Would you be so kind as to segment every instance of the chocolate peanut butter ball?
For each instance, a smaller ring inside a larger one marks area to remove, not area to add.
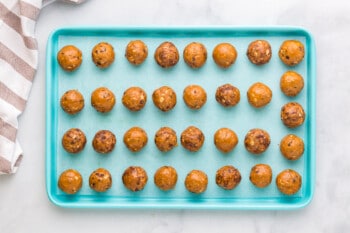
[[[191,109],[197,110],[201,108],[206,102],[207,100],[207,96],[206,92],[201,86],[197,85],[188,85],[184,90],[183,95],[183,99],[186,105]]]
[[[106,42],[101,42],[94,46],[94,47],[92,50],[92,59],[96,66],[102,69],[104,69],[108,67],[114,62],[115,56],[114,49],[112,45]]]
[[[174,66],[178,63],[179,59],[179,54],[178,50],[175,45],[171,42],[170,42],[166,41],[168,42],[163,42],[163,43],[159,45],[155,52],[154,57],[158,65],[162,67],[163,68],[169,68]]]
[[[287,135],[281,140],[280,145],[280,150],[282,154],[286,159],[291,160],[296,160],[300,158],[303,155],[304,151],[304,144],[303,140],[299,137],[293,134],[288,134],[290,135]]]
[[[76,47],[72,45],[67,45],[60,49],[60,50],[57,55],[57,58],[58,62],[62,69],[63,69],[66,71],[72,72],[73,71],[80,67],[80,66],[82,62],[82,52]]]
[[[154,141],[157,147],[160,151],[165,152],[172,150],[173,148],[177,146],[177,136],[175,131],[169,127],[162,127],[156,132]]]
[[[305,53],[304,46],[300,41],[296,40],[285,40],[280,47],[279,52],[279,56],[282,62],[287,65],[290,66],[294,66],[298,64],[304,59]]]
[[[164,191],[167,191],[173,189],[176,185],[178,177],[176,169],[170,166],[163,166],[158,169],[154,175],[154,182],[156,186],[160,189]]]
[[[262,65],[267,63],[270,61],[272,54],[271,46],[270,45],[268,41],[264,40],[257,40],[250,43],[247,50],[247,56],[248,58],[253,64],[258,65]]]
[[[238,138],[235,132],[232,130],[228,128],[221,128],[217,130],[214,135],[214,143],[217,149],[224,153],[227,153],[231,151],[235,148],[238,143]]]
[[[131,128],[125,132],[124,137],[123,139],[124,143],[129,150],[133,152],[137,152],[141,150],[141,149],[145,147],[148,141],[148,138],[146,133],[142,128],[138,127],[133,127]]]
[[[212,56],[215,63],[220,67],[226,69],[230,67],[230,66],[234,64],[237,58],[237,53],[236,49],[232,44],[228,43],[220,43],[214,48]]]
[[[276,184],[279,191],[287,195],[292,195],[296,193],[300,190],[302,183],[302,179],[301,175],[297,172],[291,169],[286,169],[278,174],[276,178]]]
[[[61,173],[61,174],[58,181],[58,187],[64,192],[68,194],[74,194],[78,192],[81,188],[83,183],[83,179],[80,173],[76,170],[72,169],[68,169]]]
[[[232,107],[238,104],[240,100],[240,93],[239,89],[234,86],[230,84],[225,84],[221,86],[220,86],[217,88],[215,97],[217,102],[223,106],[226,107]]]
[[[77,128],[72,128],[65,132],[65,133],[62,138],[62,145],[65,150],[70,153],[77,153],[81,152],[84,148],[86,144],[86,137],[84,133],[84,132]]]
[[[190,126],[184,130],[181,135],[181,143],[184,148],[192,152],[196,152],[197,151],[201,148],[204,143],[205,137],[202,131],[198,128],[194,126]]]
[[[95,135],[92,142],[93,147],[96,152],[104,154],[107,153],[111,152],[114,148],[116,143],[116,138],[114,134],[111,131],[107,130],[99,130]]]
[[[255,128],[257,129],[252,129],[246,134],[244,144],[245,142],[245,147],[250,153],[258,155],[266,151],[268,148],[270,144],[271,140],[270,141],[270,136],[267,131],[264,131],[266,130]]]
[[[303,123],[305,119],[305,113],[303,107],[298,103],[294,102],[290,102],[286,104],[281,108],[281,119],[284,125],[290,128],[295,128],[303,124]]]
[[[192,42],[185,47],[183,54],[184,60],[188,66],[189,65],[192,68],[198,68],[202,67],[205,63],[207,59],[207,51],[205,47],[202,43],[196,42]]]
[[[147,57],[148,55],[148,49],[146,45],[143,41],[139,40],[134,40],[129,42],[126,48],[125,55],[126,59],[132,64],[137,66],[143,63]]]
[[[122,100],[123,105],[131,111],[139,111],[145,107],[147,100],[147,95],[145,91],[142,88],[138,87],[130,87],[125,91],[123,95]]]
[[[271,182],[272,180],[272,170],[270,166],[266,164],[257,164],[251,168],[250,176],[249,178],[250,180],[256,187],[261,188],[267,187]]]
[[[241,179],[241,175],[238,169],[231,165],[227,165],[222,167],[216,172],[216,184],[220,187],[226,190],[231,190],[233,189],[240,183]]]
[[[248,89],[247,94],[248,101],[251,105],[252,106],[256,108],[261,108],[265,106],[271,102],[272,96],[272,92],[270,88],[266,85],[260,82],[256,82],[258,83],[255,83]]]
[[[171,87],[167,86],[162,86],[154,91],[152,95],[152,99],[155,106],[159,109],[164,112],[167,112],[173,109],[176,105],[177,101],[177,97],[175,92]]]
[[[192,171],[188,173],[185,179],[185,186],[188,191],[194,193],[199,194],[204,192],[205,191],[206,191],[208,183],[208,178],[206,174],[203,171],[199,170],[192,170]]]
[[[94,171],[91,174],[89,178],[89,187],[97,192],[105,192],[112,187],[112,177],[109,171],[103,168],[99,168]]]
[[[116,99],[114,94],[112,91],[105,87],[100,87],[96,89],[95,89],[91,95],[91,105],[99,112],[104,113],[108,112],[112,110],[116,102]]]
[[[143,190],[147,183],[148,179],[147,173],[146,172],[142,167],[138,166],[129,166],[124,172],[122,176],[122,181],[125,187],[130,190],[134,192],[140,191]]]
[[[299,94],[302,90],[304,86],[304,80],[302,76],[296,72],[292,71],[286,71],[282,76],[280,80],[280,88],[283,93],[287,96],[293,97]]]
[[[70,91],[66,91],[62,96],[60,100],[60,104],[62,108],[66,113],[71,114],[76,114],[81,111],[84,107],[84,98],[82,94],[77,90],[68,90]]]

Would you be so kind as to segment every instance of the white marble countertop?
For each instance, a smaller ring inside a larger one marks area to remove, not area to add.
[[[36,32],[39,45],[39,67],[26,110],[20,118],[20,128],[18,136],[24,151],[24,159],[16,175],[0,177],[0,233],[43,232],[94,232],[102,230],[118,232],[208,232],[212,233],[233,232],[257,233],[272,232],[330,232],[341,233],[350,231],[350,187],[347,177],[350,173],[350,159],[345,146],[350,140],[347,131],[350,127],[349,108],[350,78],[346,74],[349,64],[346,56],[350,49],[350,13],[350,0],[321,1],[317,0],[254,0],[242,1],[218,0],[200,0],[196,1],[180,0],[168,1],[154,0],[150,1],[140,0],[125,1],[111,0],[91,0],[79,7],[61,3],[54,3],[41,12]],[[306,27],[315,36],[317,51],[317,142],[316,185],[314,199],[306,208],[294,211],[212,211],[172,210],[114,210],[64,209],[55,206],[48,200],[45,189],[45,59],[46,41],[51,31],[58,27],[69,25],[293,25]]]

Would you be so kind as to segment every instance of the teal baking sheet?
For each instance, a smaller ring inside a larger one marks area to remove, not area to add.
[[[49,199],[58,206],[88,208],[155,208],[198,209],[293,209],[303,207],[309,203],[312,198],[315,184],[315,119],[316,66],[315,45],[312,37],[305,29],[294,27],[69,27],[55,30],[48,39],[47,50],[46,99],[46,185]],[[154,144],[154,134],[161,126],[169,126],[177,132],[178,140],[182,131],[190,125],[198,126],[205,135],[205,144],[198,153],[190,153],[180,145],[168,153],[161,153]],[[282,42],[288,39],[298,39],[305,45],[306,54],[303,61],[295,67],[288,67],[281,62],[278,56],[278,51]],[[244,135],[252,128],[261,128],[267,130],[271,137],[271,144],[267,151],[259,156],[248,153],[244,146]],[[65,72],[59,66],[56,59],[58,50],[69,43],[79,47],[83,54],[83,63],[79,69],[71,73]],[[299,192],[291,196],[287,196],[279,192],[275,184],[275,179],[278,173],[287,168],[294,169],[302,175],[302,186]],[[163,69],[157,65],[153,57],[156,47],[164,41],[172,41],[177,47],[180,54],[180,62],[172,69]],[[300,128],[290,129],[284,126],[280,119],[280,110],[283,104],[292,101],[298,102],[304,107],[306,114],[305,122]],[[121,178],[123,171],[130,165],[142,166],[147,171],[149,179],[144,190],[134,193],[124,187]],[[286,135],[291,133],[296,134],[305,140],[305,153],[298,161],[288,161],[280,154],[279,147],[280,140]],[[202,42],[208,50],[208,60],[202,68],[196,70],[188,67],[183,60],[182,51],[187,44],[194,41]],[[272,47],[272,58],[266,65],[258,66],[251,64],[247,58],[246,53],[248,44],[257,39],[264,39],[269,41]],[[91,107],[90,96],[94,88],[105,86],[114,92],[117,102],[113,110],[106,114],[99,113]],[[94,45],[102,41],[106,41],[113,45],[116,53],[116,60],[108,69],[102,70],[96,67],[91,60],[91,51]],[[295,70],[304,77],[305,87],[297,97],[292,98],[284,96],[279,87],[280,76],[287,70]],[[238,56],[235,64],[227,70],[217,67],[211,56],[214,46],[222,42],[232,43],[237,48]],[[273,95],[271,103],[262,109],[255,109],[249,105],[246,95],[248,89],[254,82],[263,82],[271,88]],[[74,127],[79,128],[84,131],[87,137],[86,148],[79,154],[69,154],[61,147],[61,139],[65,131]],[[140,86],[146,91],[148,98],[145,108],[139,112],[131,112],[122,105],[121,100],[124,90],[131,86]],[[83,175],[83,187],[76,195],[67,195],[58,188],[57,183],[60,173],[69,168],[74,168]],[[232,165],[239,169],[242,177],[241,183],[233,190],[223,190],[214,183],[216,170],[225,165]],[[199,84],[207,91],[208,99],[204,107],[197,112],[186,107],[182,99],[183,89],[190,84]],[[177,94],[177,105],[172,111],[164,113],[157,109],[152,102],[152,94],[155,89],[164,85],[171,86]],[[229,127],[237,133],[240,142],[232,153],[224,154],[219,152],[213,142],[213,135],[220,127]],[[178,181],[175,189],[167,192],[159,190],[153,183],[153,176],[156,170],[163,165],[172,165],[178,171]],[[133,153],[128,150],[123,143],[124,132],[132,126],[140,126],[147,132],[149,140],[147,145],[141,152]],[[68,115],[61,109],[59,101],[63,93],[71,89],[78,89],[85,97],[85,108],[77,115]],[[229,82],[241,90],[241,102],[233,108],[224,108],[215,101],[216,87]],[[136,67],[128,63],[124,56],[126,44],[135,39],[143,40],[148,46],[149,56],[141,66]],[[92,149],[92,139],[96,132],[102,129],[109,129],[117,136],[117,143],[113,152],[105,155],[99,154]],[[207,191],[199,195],[190,193],[185,189],[184,182],[187,173],[193,169],[200,169],[208,175],[209,181]],[[265,163],[270,165],[273,171],[273,181],[266,189],[255,188],[249,179],[250,168],[259,163]],[[111,189],[104,193],[98,193],[89,188],[88,181],[90,173],[100,167],[108,169],[112,175],[113,183]]]

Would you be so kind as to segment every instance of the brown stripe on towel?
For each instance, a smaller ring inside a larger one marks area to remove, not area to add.
[[[0,2],[0,19],[2,19],[8,26],[12,28],[18,33],[21,35],[25,45],[26,45],[26,47],[30,49],[35,50],[38,48],[36,40],[34,38],[27,36],[23,34],[22,26],[20,17],[19,17],[15,14],[6,8],[7,7]]]
[[[4,84],[5,83],[0,82],[0,99],[2,99],[12,105],[20,111],[23,111],[25,107],[26,101],[26,100],[22,98],[15,93]]]
[[[12,66],[14,69],[15,70],[28,80],[32,82],[34,78],[34,73],[35,75],[36,70],[27,63],[13,52],[10,49],[0,42],[0,59],[2,59]]]
[[[11,162],[6,159],[0,155],[0,172],[8,174],[11,173]]]
[[[40,9],[34,6],[29,3],[23,1],[19,1],[20,13],[22,15],[35,21],[39,15]]]
[[[0,117],[0,135],[3,136],[9,140],[13,142],[15,142],[16,137],[17,129],[11,125],[7,123]]]

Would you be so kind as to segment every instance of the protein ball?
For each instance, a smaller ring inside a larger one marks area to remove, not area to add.
[[[202,67],[205,63],[207,59],[207,51],[204,45],[198,42],[192,42],[185,47],[183,54],[184,60],[188,66],[189,65],[192,68],[198,68]]]
[[[162,86],[154,91],[152,95],[152,99],[155,106],[159,109],[164,112],[167,112],[173,109],[176,105],[177,101],[177,97],[175,92],[171,87],[167,86]]]
[[[282,62],[287,65],[290,66],[294,66],[300,63],[303,59],[305,55],[304,45],[299,41],[297,40],[287,40],[282,43],[282,44],[279,50],[279,56]]]
[[[86,137],[84,133],[84,132],[77,128],[72,128],[65,132],[65,133],[62,138],[62,145],[65,150],[70,153],[77,153],[81,152],[84,148],[86,144]]]
[[[270,166],[266,164],[257,164],[251,168],[250,176],[249,178],[250,180],[256,187],[261,188],[267,187],[271,182],[272,180],[272,170]]]
[[[207,96],[206,92],[201,86],[197,85],[188,85],[184,90],[183,95],[183,99],[186,105],[191,109],[197,110],[201,108],[206,102],[207,100]]]
[[[271,102],[272,96],[272,92],[270,88],[266,85],[262,83],[258,82],[256,83],[255,83],[248,89],[247,94],[248,101],[251,105],[252,106],[256,108],[261,108],[265,106]]]
[[[240,93],[239,89],[234,86],[230,84],[225,84],[221,86],[220,86],[217,88],[215,97],[217,102],[223,106],[226,107],[232,107],[238,104],[240,100]]]
[[[292,195],[296,193],[300,190],[302,183],[302,179],[301,175],[297,172],[291,169],[286,169],[277,175],[276,180],[276,184],[279,191],[287,195]]]
[[[284,125],[290,128],[295,128],[303,124],[303,123],[305,119],[305,113],[303,107],[298,103],[294,102],[290,102],[286,104],[281,108],[281,119]]]
[[[217,130],[214,135],[214,143],[217,149],[224,153],[227,153],[231,151],[235,148],[238,143],[238,138],[235,132],[228,128],[221,128]]]
[[[154,182],[156,186],[160,189],[164,191],[173,190],[176,185],[178,177],[176,170],[176,169],[170,166],[165,166],[161,167],[155,172],[154,177]]]
[[[114,94],[112,91],[105,87],[100,87],[96,89],[95,89],[91,95],[91,105],[99,112],[104,113],[108,112],[112,110],[116,102],[116,99]]]
[[[266,151],[268,148],[270,144],[271,140],[270,141],[270,136],[267,131],[266,131],[262,129],[259,129],[255,128],[257,129],[252,129],[246,134],[244,143],[245,145],[245,147],[250,153],[258,155]]]
[[[291,160],[296,160],[300,158],[303,155],[304,151],[304,144],[303,140],[299,137],[293,134],[288,134],[290,135],[287,135],[281,140],[280,145],[280,150],[282,154],[286,159]]]
[[[237,58],[237,52],[235,48],[232,44],[228,43],[220,43],[214,48],[212,56],[215,63],[220,67],[226,69],[230,67],[230,66],[234,64]]]
[[[145,91],[142,88],[138,87],[130,87],[125,91],[123,95],[122,100],[123,105],[131,111],[139,111],[144,108],[145,105],[147,101],[147,95]]]
[[[159,45],[155,52],[154,57],[158,65],[162,67],[163,68],[169,68],[174,66],[178,63],[179,59],[179,54],[178,50],[175,45],[171,42],[163,42],[163,43]]]
[[[81,188],[83,183],[83,179],[80,173],[76,170],[72,169],[68,169],[61,173],[61,174],[58,181],[58,187],[64,192],[68,194],[74,194],[78,192]]]
[[[125,132],[124,137],[123,139],[124,143],[129,150],[133,152],[137,152],[141,150],[147,144],[148,140],[147,134],[146,133],[142,128],[138,127],[132,127],[127,131]]]
[[[93,147],[96,152],[104,154],[111,152],[114,148],[116,143],[116,138],[114,134],[111,131],[107,130],[99,130],[95,135],[92,142]]]
[[[184,130],[181,135],[181,143],[184,148],[192,152],[196,152],[197,151],[201,148],[204,143],[205,137],[202,131],[198,128],[194,126],[190,126]]]
[[[248,58],[253,64],[258,65],[262,65],[267,63],[270,61],[272,54],[271,46],[270,45],[268,41],[264,40],[257,40],[250,43],[247,50],[247,56]]]
[[[238,169],[231,165],[227,165],[222,167],[216,172],[216,184],[220,187],[226,190],[231,190],[233,189],[240,183],[241,179],[241,175]]]
[[[94,46],[94,47],[92,50],[92,59],[96,66],[102,69],[104,69],[108,67],[114,62],[115,56],[114,50],[113,46],[106,42],[101,42]]]
[[[208,178],[206,174],[203,171],[199,170],[191,170],[187,175],[185,179],[185,186],[188,191],[194,193],[199,194],[204,192],[205,191],[206,191],[208,183]]]
[[[130,190],[134,192],[140,191],[144,189],[145,185],[147,184],[148,178],[146,171],[141,167],[137,166],[129,166],[124,172],[122,176],[122,181],[125,187]]]
[[[81,111],[84,107],[84,98],[82,94],[77,90],[68,90],[70,91],[66,91],[62,96],[60,100],[60,104],[62,108],[66,113],[71,114],[76,114]]]
[[[280,88],[283,93],[287,96],[293,97],[299,94],[302,90],[304,86],[304,80],[302,76],[296,72],[292,71],[286,71],[282,76],[280,80]]]
[[[154,140],[157,147],[160,151],[165,152],[172,150],[173,148],[177,146],[177,136],[175,131],[169,127],[162,127],[156,132]]]
[[[138,65],[142,64],[144,62],[148,55],[148,49],[146,45],[143,41],[139,40],[132,40],[134,41],[130,41],[127,46],[125,52],[125,56],[128,61],[132,64],[137,66]]]
[[[98,169],[92,172],[89,178],[89,187],[97,192],[105,192],[112,187],[112,177],[109,171],[103,168],[98,168]]]
[[[57,57],[58,62],[63,70],[71,72],[77,69],[81,65],[82,61],[82,52],[76,47],[72,45],[68,45],[66,46],[65,46],[58,52]]]

